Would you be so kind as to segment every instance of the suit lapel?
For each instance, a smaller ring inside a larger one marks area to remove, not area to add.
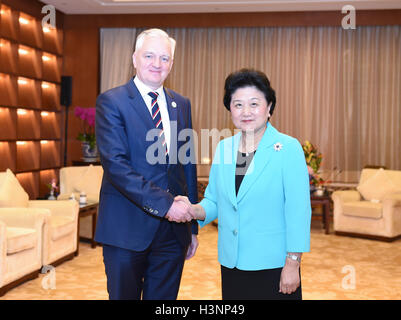
[[[164,88],[164,92],[165,94],[167,107],[169,115],[170,122],[175,121],[177,121],[177,112],[178,106],[174,99],[172,92],[166,88]]]
[[[235,192],[235,175],[237,159],[237,155],[241,133],[234,135],[231,139],[224,141],[223,148],[219,149],[224,153],[220,156],[220,163],[224,169],[225,182],[224,183],[226,187],[226,191],[231,202],[234,207],[237,208],[237,198]]]
[[[131,79],[126,85],[129,94],[128,95],[130,99],[130,103],[133,108],[138,114],[140,119],[142,119],[145,123],[147,128],[151,129],[155,127],[153,120],[147,107],[145,102],[142,97],[133,80]]]
[[[168,166],[169,168],[171,163],[177,163],[178,141],[178,134],[180,131],[179,124],[177,118],[177,112],[178,106],[174,99],[172,92],[166,88],[163,88],[164,90],[166,101],[167,108],[169,116],[170,126],[170,149],[168,152]]]
[[[238,192],[237,198],[237,202],[240,202],[241,200],[253,185],[269,163],[274,155],[274,144],[278,142],[278,132],[269,122],[267,128],[258,146],[257,151],[251,163],[248,168],[246,175],[245,175]]]

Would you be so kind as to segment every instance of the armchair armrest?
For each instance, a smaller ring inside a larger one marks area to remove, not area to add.
[[[401,206],[401,193],[391,193],[393,194],[386,195],[383,200],[383,206],[389,206],[396,207]]]
[[[32,228],[34,229],[37,228],[37,222],[40,225],[50,220],[50,211],[44,208],[39,209],[35,208],[0,208],[0,220],[7,226],[13,227]]]
[[[359,201],[361,200],[361,196],[359,192],[356,190],[344,190],[340,191],[335,191],[331,196],[331,197],[333,201],[348,202],[355,201]]]
[[[29,208],[45,208],[50,210],[52,216],[68,216],[76,220],[78,216],[79,208],[78,202],[73,200],[58,200],[54,201],[46,200],[30,200],[28,203]]]

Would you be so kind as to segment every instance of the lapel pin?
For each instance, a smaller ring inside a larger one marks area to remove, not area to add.
[[[280,151],[282,149],[283,145],[279,142],[278,141],[275,145],[274,143],[274,150],[276,151]]]
[[[177,105],[175,101],[174,100],[171,104],[172,107],[175,108],[177,107]]]

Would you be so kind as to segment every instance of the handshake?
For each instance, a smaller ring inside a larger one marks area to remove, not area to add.
[[[204,220],[205,214],[203,207],[199,204],[193,205],[186,196],[176,196],[172,205],[166,215],[165,218],[172,222],[177,222],[182,223],[189,222],[194,219]]]

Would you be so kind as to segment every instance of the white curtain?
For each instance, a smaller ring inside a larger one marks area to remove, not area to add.
[[[173,68],[165,85],[190,98],[192,103],[194,127],[200,136],[200,129],[233,129],[229,113],[222,104],[224,80],[228,74],[243,67],[250,67],[262,70],[267,74],[277,95],[277,106],[271,121],[280,131],[295,137],[301,142],[307,139],[317,146],[323,154],[322,168],[357,172],[367,165],[383,165],[390,169],[401,170],[401,70],[401,26],[368,26],[346,31],[339,27],[211,28],[171,28],[165,30],[178,41]],[[121,60],[124,47],[112,49],[102,45],[103,50],[113,50],[117,56],[105,55],[102,60],[102,82],[109,83],[109,87],[117,85],[114,79],[116,73],[125,78],[124,83],[133,73],[126,75],[132,58]],[[135,40],[127,34],[125,40],[116,40],[123,35],[119,29],[112,29],[109,36],[124,45]],[[103,66],[108,66],[111,71],[104,71]],[[110,67],[113,61],[116,69]],[[130,57],[132,50],[127,50]]]
[[[131,77],[133,73],[132,56],[134,49],[137,33],[135,28],[119,28],[115,29],[103,28],[100,31],[100,65],[101,63],[100,72],[100,91],[101,93],[111,88],[124,84]]]

